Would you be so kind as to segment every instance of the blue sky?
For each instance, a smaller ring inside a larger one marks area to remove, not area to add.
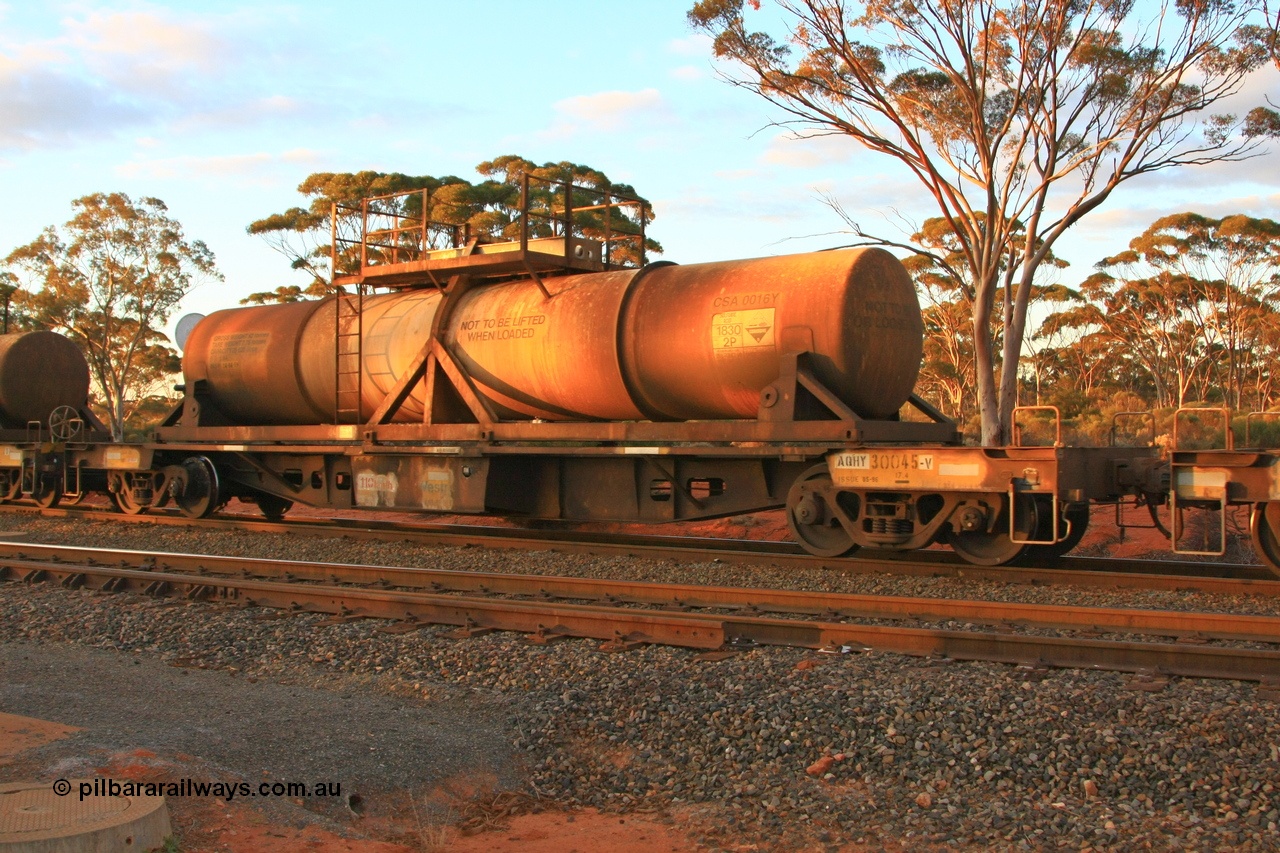
[[[473,178],[476,163],[503,154],[586,163],[634,186],[654,203],[657,216],[650,233],[666,246],[665,259],[687,263],[801,251],[841,244],[841,222],[820,199],[830,192],[864,225],[897,237],[934,212],[929,197],[889,162],[839,137],[796,141],[769,123],[782,117],[760,99],[721,80],[707,39],[690,32],[684,15],[692,0],[648,0],[579,2],[498,0],[281,4],[272,2],[22,3],[0,1],[0,253],[32,240],[43,226],[69,219],[71,199],[102,190],[162,198],[190,236],[209,243],[227,280],[192,293],[183,308],[205,312],[234,305],[247,293],[303,282],[265,242],[244,232],[248,221],[302,203],[295,186],[311,172],[369,169]],[[1072,285],[1160,215],[1189,209],[1216,216],[1236,212],[1280,219],[1280,169],[1273,149],[1263,159],[1166,173],[1126,187],[1062,244],[1058,254],[1074,264],[1060,278]],[[1251,92],[1280,94],[1274,70],[1250,82]]]

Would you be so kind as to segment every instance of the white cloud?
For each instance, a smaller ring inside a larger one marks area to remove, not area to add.
[[[679,56],[700,57],[710,57],[713,52],[713,40],[710,36],[703,34],[693,34],[686,37],[669,40],[666,46],[668,52]]]
[[[94,136],[106,129],[128,125],[143,120],[146,112],[136,104],[100,84],[60,70],[28,64],[0,55],[0,116],[0,149],[32,149],[48,144],[61,145],[85,133]]]
[[[1170,201],[1160,203],[1107,208],[1088,215],[1074,230],[1093,232],[1099,235],[1121,233],[1126,240],[1137,236],[1153,222],[1162,217],[1183,212],[1192,212],[1211,217],[1222,217],[1241,213],[1258,218],[1280,218],[1280,192],[1265,194],[1220,195],[1211,199]]]
[[[1280,87],[1280,70],[1272,63],[1268,62],[1262,67],[1256,70],[1246,78],[1239,92],[1230,98],[1224,100],[1223,106],[1232,111],[1242,114],[1252,107],[1264,104],[1269,99],[1275,102],[1275,96]]]
[[[811,187],[791,185],[783,186],[768,186],[755,181],[729,185],[717,183],[714,187],[693,187],[677,196],[655,200],[655,207],[661,202],[663,211],[704,222],[744,217],[757,221],[794,224],[798,219],[821,209],[821,204]]]
[[[837,134],[801,138],[788,134],[779,134],[772,139],[761,157],[762,162],[772,165],[804,169],[849,162],[860,148],[858,143],[846,136]]]
[[[318,161],[320,157],[320,153],[312,149],[296,148],[284,152],[280,155],[280,159],[285,162],[292,163],[313,163]]]
[[[176,76],[192,71],[215,72],[232,52],[229,44],[216,33],[213,22],[196,16],[184,15],[180,20],[167,12],[137,12],[91,13],[84,19],[66,21],[64,41],[81,55],[91,70],[107,79],[127,86],[145,89],[169,85]]]
[[[299,148],[275,154],[263,152],[205,157],[189,156],[132,161],[116,168],[116,173],[125,178],[168,179],[184,176],[237,180],[252,183],[272,179],[280,166],[288,166],[290,173],[296,172],[297,165],[312,166],[321,161],[320,152]]]
[[[109,137],[128,129],[150,133],[151,126],[177,121],[179,129],[216,124],[239,126],[297,112],[302,108],[291,99],[259,91],[272,82],[269,74],[245,74],[247,63],[269,61],[271,53],[250,48],[267,22],[256,19],[254,10],[242,10],[219,17],[143,7],[135,11],[93,11],[61,19],[59,29],[44,39],[27,37],[20,31],[0,28],[0,148],[20,149],[66,145]]]
[[[369,132],[385,132],[393,129],[398,125],[393,119],[382,113],[372,113],[351,119],[347,124],[351,129]]]
[[[667,75],[674,79],[686,82],[691,82],[703,79],[707,76],[704,69],[693,65],[685,65],[672,69]]]
[[[672,124],[675,120],[674,112],[658,90],[653,87],[638,91],[608,91],[562,99],[551,106],[557,116],[551,127],[539,134],[542,139],[567,139],[584,132],[607,133],[641,130],[649,131],[659,126]]]
[[[204,129],[212,127],[222,128],[250,126],[278,119],[297,117],[306,113],[307,105],[287,96],[273,95],[249,100],[243,102],[195,113],[176,122],[175,129],[185,131]]]
[[[613,132],[632,126],[641,118],[666,115],[670,111],[658,89],[649,88],[637,92],[609,91],[569,98],[555,103],[552,107],[557,113],[578,124],[598,131]]]

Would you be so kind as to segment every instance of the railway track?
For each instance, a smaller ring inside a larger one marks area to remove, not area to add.
[[[846,574],[883,573],[929,577],[949,577],[996,582],[1054,585],[1068,584],[1107,589],[1177,590],[1232,595],[1280,596],[1280,580],[1258,565],[1074,557],[1016,566],[980,567],[965,562],[945,550],[873,555],[865,550],[849,558],[818,558],[789,542],[510,528],[487,525],[431,524],[351,518],[295,518],[279,521],[229,514],[207,519],[192,519],[175,512],[130,515],[89,507],[45,509],[13,504],[0,506],[0,511],[85,520],[167,525],[205,529],[241,530],[363,540],[406,540],[425,545],[468,546],[520,550],[542,550],[610,556],[618,555],[697,562],[706,561],[802,568],[824,567]]]
[[[325,614],[342,621],[369,618],[390,620],[385,630],[406,633],[432,624],[457,625],[460,637],[497,630],[522,631],[537,643],[575,636],[606,641],[604,648],[616,650],[654,643],[728,652],[760,645],[782,645],[837,652],[879,651],[956,660],[985,660],[1040,667],[1073,667],[1280,683],[1280,617],[1195,612],[1049,606],[985,601],[874,596],[319,563],[0,543],[0,576],[12,581],[58,583],[65,587],[166,596]]]

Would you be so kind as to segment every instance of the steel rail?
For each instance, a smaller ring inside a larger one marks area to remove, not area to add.
[[[102,510],[60,508],[47,510],[21,505],[0,505],[0,510],[84,520],[161,524],[205,529],[240,530],[381,541],[406,541],[445,546],[478,545],[491,549],[538,550],[662,559],[809,568],[822,567],[849,574],[878,573],[1010,583],[1069,584],[1099,588],[1192,591],[1218,594],[1280,596],[1280,583],[1261,567],[1235,564],[1211,564],[1153,560],[1135,561],[1098,558],[1063,557],[1059,562],[1069,568],[1026,566],[979,567],[964,562],[944,551],[878,554],[874,556],[865,551],[848,558],[819,558],[804,552],[792,543],[756,540],[724,540],[591,532],[535,531],[479,525],[429,525],[349,519],[269,521],[228,515],[207,519],[191,519],[176,513],[128,515]],[[1215,572],[1246,576],[1195,573],[1210,569]],[[1123,567],[1137,567],[1138,571],[1124,571]]]
[[[835,618],[963,622],[1003,626],[1150,634],[1175,637],[1280,643],[1280,617],[1195,611],[1172,611],[1137,608],[1088,607],[964,599],[873,595],[522,574],[495,572],[330,563],[0,542],[0,565],[18,572],[55,565],[132,565],[140,569],[246,578],[370,585],[490,595],[516,595],[683,608],[727,608],[764,613],[804,614]]]
[[[474,630],[512,630],[530,632],[543,639],[573,636],[609,640],[620,646],[654,642],[705,649],[750,644],[829,648],[847,646],[913,655],[1127,671],[1155,670],[1175,675],[1253,680],[1280,677],[1280,653],[1270,651],[955,631],[788,620],[760,617],[726,619],[718,616],[538,602],[463,598],[429,593],[386,591],[175,574],[103,567],[54,566],[41,571],[58,576],[69,586],[90,586],[89,577],[105,579],[102,587],[114,592],[130,588],[161,595],[173,588],[186,588],[189,599],[211,597],[247,604],[332,613],[347,617],[375,617],[464,626]]]
[[[1280,679],[1280,650],[953,630],[736,615],[729,617],[716,614],[497,598],[243,578],[126,568],[83,563],[7,560],[2,574],[33,582],[56,578],[64,587],[99,589],[110,592],[135,591],[150,595],[171,595],[301,611],[330,613],[346,618],[399,619],[406,630],[429,624],[459,625],[472,631],[511,630],[527,632],[544,641],[569,636],[604,639],[612,649],[654,643],[706,649],[757,645],[782,645],[821,649],[875,650],[911,655],[1060,667],[1087,668],[1241,680]]]

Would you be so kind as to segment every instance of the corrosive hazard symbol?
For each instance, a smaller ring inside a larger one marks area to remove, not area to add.
[[[775,308],[765,308],[726,312],[713,315],[711,327],[713,350],[728,350],[761,347],[770,347],[774,346]]]

